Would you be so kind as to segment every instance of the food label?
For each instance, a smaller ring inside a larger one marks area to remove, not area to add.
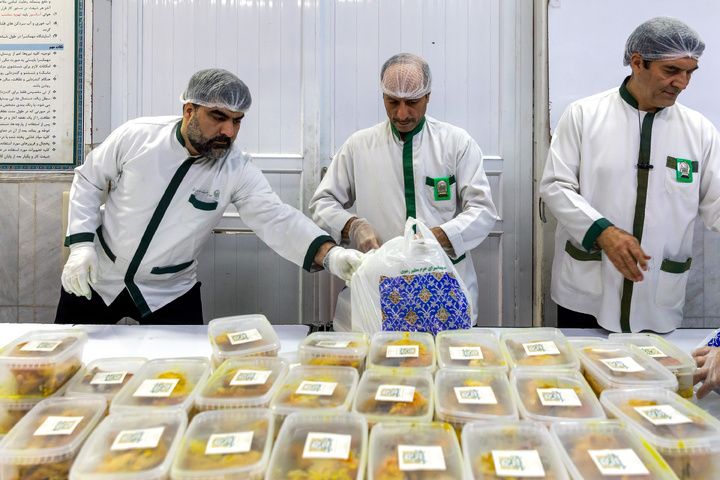
[[[303,458],[312,458],[335,459],[347,460],[349,458],[352,438],[351,435],[334,434],[326,433],[310,432],[307,436],[303,452]]]
[[[208,441],[205,452],[206,455],[245,453],[250,451],[254,432],[247,432],[216,434],[211,435]]]
[[[375,401],[382,401],[405,402],[412,402],[416,388],[412,386],[396,385],[380,385],[376,392]]]
[[[635,452],[631,449],[615,449],[611,450],[587,450],[602,475],[607,476],[636,475],[649,475],[649,472]]]
[[[230,382],[230,386],[236,386],[259,385],[265,384],[272,373],[272,371],[266,370],[256,371],[258,370],[238,370]]]
[[[256,328],[251,330],[229,333],[227,335],[229,340],[232,345],[242,344],[256,341],[262,339],[261,335]]]
[[[110,449],[112,451],[147,448],[152,449],[157,447],[164,431],[164,427],[156,427],[156,428],[133,430],[125,430],[118,433]]]
[[[420,446],[398,445],[399,466],[401,471],[432,470],[446,470],[446,466],[443,453],[441,446]]]
[[[536,389],[541,402],[543,406],[565,406],[569,407],[578,406],[583,406],[576,392],[572,389],[548,388],[544,388],[542,389]]]
[[[449,347],[450,354],[451,360],[466,360],[483,359],[483,356],[481,347]]]
[[[147,379],[139,386],[133,395],[135,397],[169,397],[180,379]]]
[[[546,355],[559,355],[560,351],[559,350],[553,341],[544,341],[542,342],[538,342],[524,343],[523,346],[525,350],[527,356]]]
[[[637,372],[646,370],[631,357],[620,357],[622,358],[604,359],[600,359],[605,365],[613,371],[620,372]]]
[[[101,384],[122,384],[128,372],[102,372],[96,374],[91,381],[90,384],[94,385]]]
[[[488,386],[479,386],[477,387],[454,387],[454,389],[458,402],[462,404],[498,404],[492,388]]]
[[[296,394],[319,395],[324,396],[328,396],[332,395],[338,383],[330,382],[325,382],[303,381],[300,385],[296,391]]]
[[[30,341],[20,348],[21,351],[30,351],[47,352],[51,352],[57,348],[63,341]]]
[[[37,436],[58,435],[70,435],[81,421],[85,417],[48,416],[44,422],[38,428],[33,435]]]
[[[323,340],[318,342],[314,345],[318,347],[331,348],[347,348],[351,341],[337,341]]]
[[[419,357],[419,345],[394,345],[392,346],[388,346],[386,350],[386,358],[416,357]]]
[[[672,425],[688,423],[693,423],[691,419],[679,412],[670,405],[655,405],[651,406],[646,406],[634,407],[635,410],[642,416],[654,425]]]
[[[640,346],[639,348],[647,354],[652,357],[667,357],[667,355],[655,346]]]
[[[536,450],[493,450],[492,453],[496,474],[505,477],[545,477],[545,472],[539,454]]]

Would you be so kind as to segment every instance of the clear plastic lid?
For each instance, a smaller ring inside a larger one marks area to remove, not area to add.
[[[323,365],[350,366],[363,371],[368,350],[368,337],[365,333],[345,332],[313,332],[300,343],[298,350],[301,363],[305,365]]]
[[[271,450],[274,428],[273,415],[266,409],[234,409],[221,411],[203,412],[195,416],[187,429],[172,466],[171,475],[172,480],[208,480],[238,478],[249,480],[259,480],[263,478],[268,465]]]
[[[187,416],[183,410],[156,410],[137,413],[112,413],[102,421],[91,435],[76,459],[70,473],[70,480],[164,480],[168,477],[172,463],[187,425]]]
[[[110,409],[111,413],[135,412],[139,409],[150,409],[155,410],[165,408],[181,409],[189,413],[200,386],[210,374],[210,367],[208,359],[203,357],[184,357],[186,358],[157,359],[146,362],[112,400]]]
[[[552,369],[542,372],[520,369],[511,371],[510,380],[513,396],[517,403],[520,414],[522,418],[541,422],[547,425],[556,421],[593,420],[604,420],[606,416],[602,407],[596,396],[580,372],[576,370],[556,370]]]
[[[464,423],[475,420],[482,420],[505,419],[514,420],[518,419],[518,412],[515,400],[511,392],[510,383],[505,373],[494,369],[447,368],[438,370],[435,376],[435,387],[434,391],[436,419],[456,423]]]
[[[457,436],[454,429],[446,423],[382,423],[374,426],[370,432],[368,463],[368,480],[400,479],[411,478],[415,480],[464,479],[463,462]]]
[[[147,359],[140,357],[117,357],[97,359],[91,362],[68,382],[67,395],[103,395],[110,402],[124,385],[128,383],[137,371],[146,363]]]
[[[390,331],[375,333],[372,337],[369,350],[367,364],[368,368],[383,367],[424,369],[433,374],[436,368],[435,351],[435,343],[432,335],[425,332],[403,332]]]
[[[494,480],[502,478],[537,478],[551,480],[567,480],[568,476],[557,449],[551,440],[547,427],[540,423],[528,420],[500,420],[489,422],[474,422],[466,424],[462,432],[463,453],[467,478],[478,480]]]
[[[349,410],[353,398],[358,384],[358,373],[356,369],[351,367],[322,366],[299,366],[289,371],[282,385],[270,402],[270,408],[276,415],[285,416],[295,412],[312,410],[324,413]]]
[[[642,439],[635,431],[615,420],[598,421],[556,422],[550,426],[551,436],[558,448],[568,471],[573,479],[593,479],[620,478],[650,480],[678,480],[667,464],[653,447]]]
[[[272,397],[282,385],[288,370],[288,365],[285,359],[277,357],[235,357],[227,360],[215,371],[201,387],[195,401],[196,408],[201,411],[218,409],[237,408],[267,407]]]
[[[583,373],[594,392],[598,395],[606,388],[630,388],[653,387],[668,388],[676,392],[678,385],[676,377],[637,347],[629,344],[602,341],[576,349],[581,361]]]
[[[366,370],[361,377],[357,393],[353,402],[352,410],[364,415],[370,425],[382,422],[426,422],[431,421],[434,413],[433,380],[432,376],[428,371],[412,369],[390,369],[383,368]]]
[[[500,345],[511,368],[524,368],[545,369],[549,368],[578,369],[580,365],[577,356],[569,346],[566,338],[560,330],[556,328],[547,327],[537,328],[525,328],[509,329],[502,332],[500,336]]]
[[[264,315],[253,314],[251,315],[242,315],[218,318],[211,320],[208,324],[208,332],[214,356],[220,359],[226,359],[232,356],[276,356],[281,347],[280,341],[271,324]]]
[[[467,330],[447,330],[439,332],[435,338],[438,368],[455,367],[481,367],[487,369],[494,369],[506,372],[509,367],[504,355],[501,350],[497,335],[489,329],[472,328]]]
[[[60,387],[55,393],[48,397],[28,397],[6,398],[0,398],[0,439],[9,432],[11,428],[21,420],[32,408],[45,399],[59,397],[65,394],[69,381],[64,386]]]
[[[320,479],[357,480],[363,479],[367,456],[367,423],[361,415],[349,412],[325,413],[306,412],[290,414],[285,420],[276,441],[265,480],[306,479],[316,478]]]

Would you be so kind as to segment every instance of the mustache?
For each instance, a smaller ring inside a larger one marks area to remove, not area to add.
[[[208,144],[213,143],[223,143],[229,145],[230,145],[232,141],[231,138],[224,135],[220,135],[215,137],[214,137],[207,142]]]

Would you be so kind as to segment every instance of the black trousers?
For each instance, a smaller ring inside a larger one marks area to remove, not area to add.
[[[582,313],[568,309],[557,304],[557,328],[601,328],[598,323],[595,317],[591,315]]]
[[[203,324],[202,307],[200,291],[201,282],[197,282],[188,292],[147,316],[143,317],[126,289],[108,306],[93,289],[90,300],[68,293],[62,288],[55,320],[55,324],[114,324],[125,317],[130,317],[142,324],[153,325],[178,325]]]

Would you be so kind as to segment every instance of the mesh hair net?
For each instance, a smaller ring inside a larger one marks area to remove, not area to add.
[[[229,71],[217,68],[198,71],[191,77],[185,90],[180,99],[183,104],[190,103],[196,104],[211,108],[224,108],[236,112],[245,112],[250,108],[252,101],[249,89],[240,79]]]
[[[393,97],[400,98],[417,99],[427,94],[431,91],[432,83],[432,77],[430,68],[426,61],[420,57],[416,55],[408,53],[401,53],[391,57],[386,61],[381,70],[381,90],[386,94]]]
[[[705,44],[694,30],[679,20],[671,17],[656,17],[645,22],[635,29],[626,42],[623,64],[628,67],[632,55],[637,52],[647,61],[662,61],[688,57],[699,59],[705,49]]]

